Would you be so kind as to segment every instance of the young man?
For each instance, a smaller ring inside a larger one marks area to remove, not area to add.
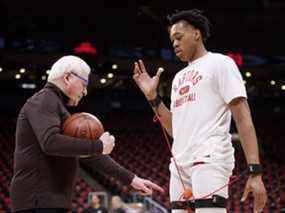
[[[153,190],[163,191],[160,187],[150,181],[138,177],[115,162],[109,156],[115,144],[115,140],[114,136],[107,132],[103,133],[101,137],[96,141],[86,139],[82,139],[66,136],[61,134],[61,127],[64,121],[69,115],[65,105],[77,106],[82,97],[87,95],[87,90],[90,68],[83,60],[75,56],[65,56],[58,60],[52,67],[48,78],[48,82],[44,88],[29,98],[21,110],[18,117],[16,131],[16,145],[14,155],[14,174],[11,185],[12,212],[43,212],[48,213],[67,212],[71,209],[72,193],[78,169],[78,160],[81,155],[89,155],[94,156],[86,160],[95,170],[100,170],[119,179],[125,184],[129,184],[134,188],[147,195],[151,194]]]
[[[226,200],[228,196],[228,191],[226,187],[210,196],[210,201],[202,198],[228,183],[234,167],[234,150],[231,144],[231,137],[229,133],[230,123],[232,114],[235,121],[241,140],[242,145],[251,173],[247,182],[242,200],[246,199],[249,192],[253,192],[254,200],[254,212],[262,211],[267,199],[266,191],[262,179],[256,134],[252,121],[245,88],[238,68],[232,59],[224,55],[207,51],[204,44],[210,34],[208,19],[198,10],[180,11],[171,17],[169,31],[172,44],[177,57],[184,62],[188,62],[188,66],[178,72],[173,80],[171,94],[171,105],[170,110],[164,105],[157,91],[160,76],[162,71],[158,70],[157,74],[151,78],[148,74],[142,61],[135,63],[133,78],[152,106],[164,127],[173,138],[172,152],[182,176],[182,181],[172,159],[170,166],[171,175],[170,180],[170,201],[178,201],[183,191],[182,182],[193,191],[194,199],[201,199],[195,203],[197,213],[226,213]],[[173,212],[186,212],[183,210],[173,210]],[[218,205],[215,200],[217,196],[220,200]]]

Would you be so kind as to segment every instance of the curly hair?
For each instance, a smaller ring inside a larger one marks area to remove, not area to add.
[[[205,42],[210,36],[210,23],[208,19],[208,18],[201,14],[204,12],[197,9],[191,9],[193,10],[188,10],[180,11],[170,16],[168,16],[169,24],[172,25],[176,24],[177,22],[184,21],[191,25],[195,28],[199,29],[201,33],[203,41]]]

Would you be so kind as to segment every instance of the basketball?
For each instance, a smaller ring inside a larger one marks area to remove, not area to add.
[[[66,135],[79,138],[83,138],[95,140],[99,138],[104,132],[104,129],[102,124],[100,120],[95,116],[89,113],[82,112],[80,113],[76,113],[67,118],[64,123],[63,126],[62,131],[63,129],[63,134]]]

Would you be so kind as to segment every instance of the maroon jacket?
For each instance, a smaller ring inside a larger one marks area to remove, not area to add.
[[[119,165],[107,155],[102,155],[103,145],[101,140],[94,141],[86,139],[82,139],[66,136],[61,134],[61,127],[64,120],[70,115],[65,106],[68,99],[54,84],[47,83],[45,87],[30,98],[27,101],[20,111],[17,121],[16,134],[16,143],[14,155],[14,175],[12,179],[10,191],[12,202],[12,211],[22,210],[36,208],[62,208],[71,209],[72,193],[78,171],[79,159],[79,155],[93,155],[93,158],[87,159],[88,164],[92,163],[92,167],[98,171],[102,171],[119,179],[126,184],[130,184],[134,176],[134,174]]]

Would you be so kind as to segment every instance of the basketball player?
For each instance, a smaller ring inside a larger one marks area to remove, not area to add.
[[[95,169],[102,171],[117,178],[126,184],[130,184],[135,189],[139,190],[142,194],[149,195],[155,190],[164,191],[160,187],[150,181],[138,177],[118,164],[113,160],[109,156],[115,144],[115,140],[114,136],[107,132],[103,133],[101,137],[96,141],[86,139],[82,139],[66,136],[61,134],[61,127],[64,121],[69,115],[65,105],[77,106],[82,97],[87,95],[88,78],[90,71],[90,67],[81,59],[75,56],[66,56],[59,59],[51,68],[47,83],[44,88],[28,99],[22,108],[17,119],[16,136],[16,145],[14,155],[14,175],[12,179],[11,188],[12,212],[42,212],[49,213],[66,212],[71,209],[72,193],[78,170],[78,158],[82,155],[92,155],[93,157],[85,161]]]
[[[170,166],[171,175],[170,180],[170,201],[178,201],[183,191],[182,182],[184,182],[188,188],[192,189],[193,195],[197,200],[195,205],[197,213],[226,213],[226,201],[228,197],[228,191],[227,187],[215,193],[208,198],[202,198],[228,183],[234,167],[234,150],[231,144],[231,137],[229,133],[230,123],[232,114],[241,139],[241,143],[250,169],[250,174],[247,182],[242,200],[247,199],[248,193],[252,192],[254,197],[254,212],[260,212],[263,208],[267,199],[266,191],[262,179],[262,168],[260,164],[258,148],[256,135],[247,101],[247,95],[240,72],[232,59],[224,55],[207,51],[204,44],[209,36],[209,23],[207,18],[197,9],[177,13],[170,17],[170,26],[169,31],[172,44],[177,57],[182,61],[189,63],[186,67],[178,72],[174,78],[172,84],[170,110],[165,106],[157,92],[159,80],[162,70],[158,70],[157,74],[151,78],[148,74],[142,61],[135,62],[133,78],[159,117],[162,124],[167,131],[173,138],[172,152],[176,160],[182,176],[182,181],[172,159]],[[187,212],[184,210],[173,210],[174,212]]]

